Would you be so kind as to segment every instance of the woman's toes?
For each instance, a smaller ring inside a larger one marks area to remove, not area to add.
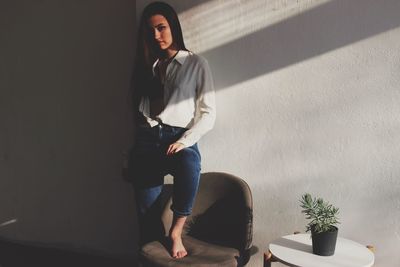
[[[184,246],[183,247],[182,239],[180,238],[175,238],[177,239],[172,239],[172,241],[171,256],[174,258],[182,258],[186,256],[187,254],[187,252]]]

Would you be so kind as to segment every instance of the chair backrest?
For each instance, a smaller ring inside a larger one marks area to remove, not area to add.
[[[184,234],[189,235],[203,241],[219,245],[236,248],[240,251],[248,250],[251,246],[252,238],[252,225],[253,217],[252,213],[253,209],[252,197],[250,189],[246,182],[240,178],[226,173],[212,172],[202,174],[198,191],[192,213],[187,220],[184,229]],[[173,215],[170,206],[172,201],[170,196],[163,210],[162,215],[162,220],[167,234],[171,224]]]

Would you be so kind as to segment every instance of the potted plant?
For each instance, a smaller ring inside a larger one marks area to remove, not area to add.
[[[306,213],[306,219],[310,220],[306,228],[306,232],[312,231],[311,232],[313,253],[318,255],[325,256],[330,256],[334,254],[336,243],[338,231],[337,224],[339,224],[337,215],[339,214],[339,209],[330,204],[326,202],[321,198],[313,198],[310,194],[306,193],[302,197],[300,201],[302,210],[302,213]]]

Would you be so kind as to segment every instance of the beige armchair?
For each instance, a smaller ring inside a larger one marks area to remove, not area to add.
[[[176,266],[183,267],[191,266],[195,267],[206,266],[244,266],[249,260],[250,255],[249,251],[252,245],[252,223],[253,219],[252,212],[253,208],[252,197],[250,189],[246,182],[242,179],[226,173],[220,173],[214,172],[202,174],[200,181],[199,189],[192,215],[188,217],[187,221],[184,228],[183,241],[188,252],[187,256],[181,259],[175,259],[170,256],[167,246],[167,239],[165,238],[145,244],[142,248],[141,253],[141,261],[144,266]],[[166,232],[167,234],[172,222],[172,212],[169,208],[171,204],[171,189],[172,185],[167,186],[163,196],[165,200],[161,217]]]

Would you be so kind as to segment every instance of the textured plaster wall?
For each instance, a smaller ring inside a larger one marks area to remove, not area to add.
[[[248,266],[262,266],[262,255],[271,240],[297,230],[304,231],[306,222],[298,204],[301,193],[308,192],[322,197],[340,208],[340,236],[376,246],[376,266],[400,266],[400,228],[400,15],[400,2],[395,0],[312,1],[262,0],[243,1],[169,1],[179,12],[188,47],[206,57],[213,71],[217,92],[218,118],[214,130],[201,140],[200,145],[203,155],[203,171],[225,171],[242,177],[250,184],[254,199],[254,244],[260,251],[252,257]],[[148,1],[137,1],[137,13],[139,14]]]

